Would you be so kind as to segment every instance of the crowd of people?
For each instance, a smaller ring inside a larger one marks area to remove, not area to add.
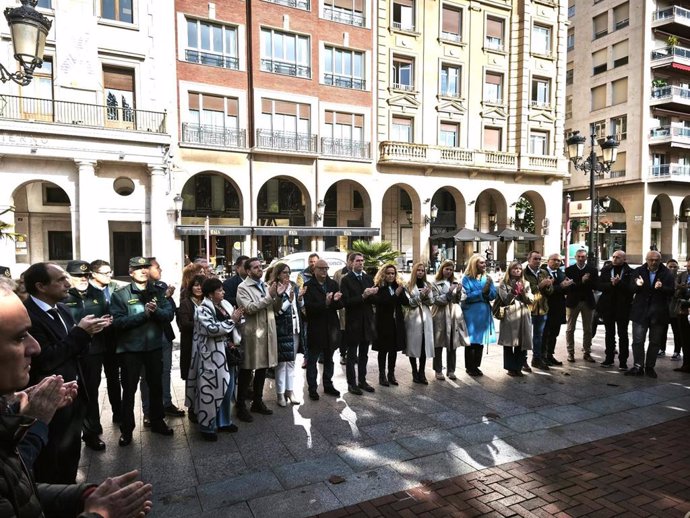
[[[129,511],[116,516],[138,516],[150,510],[150,486],[136,481],[136,473],[129,473],[98,486],[75,486],[82,442],[97,452],[105,449],[97,394],[104,371],[113,422],[120,425],[119,446],[126,447],[134,440],[136,390],[141,392],[144,426],[163,436],[174,435],[164,418],[188,416],[205,440],[216,441],[219,433],[239,431],[233,417],[245,423],[274,412],[264,401],[266,377],[273,377],[278,407],[301,404],[303,389],[295,383],[297,354],[303,354],[309,400],[342,395],[333,384],[335,351],[339,351],[350,395],[377,391],[367,378],[369,349],[377,351],[378,385],[391,390],[398,385],[396,374],[398,353],[407,355],[414,384],[427,385],[427,358],[431,361],[435,381],[457,380],[458,348],[463,348],[466,375],[480,377],[485,346],[495,343],[503,347],[503,366],[511,378],[564,365],[556,357],[556,340],[564,323],[568,363],[576,362],[575,331],[578,318],[582,319],[582,361],[593,363],[592,338],[600,321],[605,329],[605,356],[601,368],[619,367],[627,375],[656,377],[655,360],[664,354],[669,326],[676,342],[672,360],[684,360],[678,371],[690,373],[689,260],[681,274],[675,259],[662,264],[659,251],[648,251],[644,265],[634,269],[627,265],[624,251],[618,250],[600,271],[588,264],[585,250],[577,251],[574,264],[563,270],[559,253],[550,255],[544,265],[541,253],[532,250],[524,264],[514,260],[498,284],[487,273],[487,258],[475,253],[460,276],[451,260],[442,261],[430,282],[424,262],[416,262],[406,282],[394,264],[385,264],[373,276],[365,271],[363,254],[349,253],[346,267],[329,277],[329,264],[315,253],[309,257],[309,266],[293,282],[288,264],[276,263],[263,272],[261,259],[241,256],[234,263],[235,274],[221,282],[203,259],[184,266],[178,306],[173,299],[175,288],[163,283],[160,263],[153,257],[132,257],[129,262],[130,283],[114,283],[108,261],[70,261],[65,270],[53,263],[37,263],[25,270],[19,289],[4,279],[0,286],[0,370],[0,434],[9,434],[20,447],[0,450],[6,468],[25,493],[8,497],[3,487],[0,507],[40,506],[42,487],[60,483],[78,495],[84,511],[100,496],[125,506],[111,495],[124,491]],[[179,331],[181,376],[185,381],[185,411],[175,407],[171,392],[172,352],[175,320]],[[632,362],[627,328],[632,320]]]

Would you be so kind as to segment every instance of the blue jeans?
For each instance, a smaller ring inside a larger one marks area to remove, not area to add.
[[[333,385],[332,379],[334,372],[333,353],[334,351],[328,349],[323,351],[317,350],[310,348],[307,355],[307,376],[308,390],[311,392],[315,392],[318,386],[318,382],[317,378],[318,374],[317,362],[320,356],[322,356],[323,362],[323,367],[322,382],[323,388],[332,387]]]
[[[666,338],[666,333],[668,324],[652,324],[648,322],[642,323],[633,322],[632,331],[632,346],[634,361],[635,365],[646,368],[654,368],[656,362],[657,354],[663,342]],[[645,362],[645,341],[649,331],[649,344],[647,350]]]
[[[533,360],[543,358],[542,349],[542,341],[544,329],[546,322],[547,316],[546,314],[537,316],[532,314],[533,338],[533,342],[532,346],[533,350],[533,355],[532,353]]]
[[[164,340],[162,351],[163,366],[162,379],[163,406],[167,407],[172,404],[171,387],[172,352],[173,345],[169,340]],[[149,389],[143,369],[142,372],[140,387],[142,403],[142,409],[145,416],[149,416]]]

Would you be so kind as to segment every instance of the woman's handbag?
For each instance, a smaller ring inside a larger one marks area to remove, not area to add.
[[[506,307],[501,304],[500,297],[496,297],[493,302],[492,309],[492,313],[494,317],[498,320],[503,320],[505,316],[505,311]]]
[[[240,347],[236,345],[231,343],[227,343],[225,351],[226,351],[226,360],[229,367],[233,367],[238,366],[242,363],[244,355],[243,351]]]

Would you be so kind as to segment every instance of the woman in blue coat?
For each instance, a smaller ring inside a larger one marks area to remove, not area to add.
[[[486,259],[482,256],[476,253],[469,260],[462,282],[463,291],[461,301],[461,305],[467,327],[468,336],[470,344],[465,350],[465,356],[466,372],[471,376],[482,376],[483,374],[480,368],[484,345],[495,342],[495,334],[494,323],[490,303],[496,297],[497,291],[492,279],[486,273]]]

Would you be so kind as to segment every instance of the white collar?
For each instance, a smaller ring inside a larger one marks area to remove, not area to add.
[[[46,312],[50,311],[48,310],[56,309],[56,306],[52,306],[41,300],[37,298],[32,295],[30,295],[31,298],[40,309]]]

